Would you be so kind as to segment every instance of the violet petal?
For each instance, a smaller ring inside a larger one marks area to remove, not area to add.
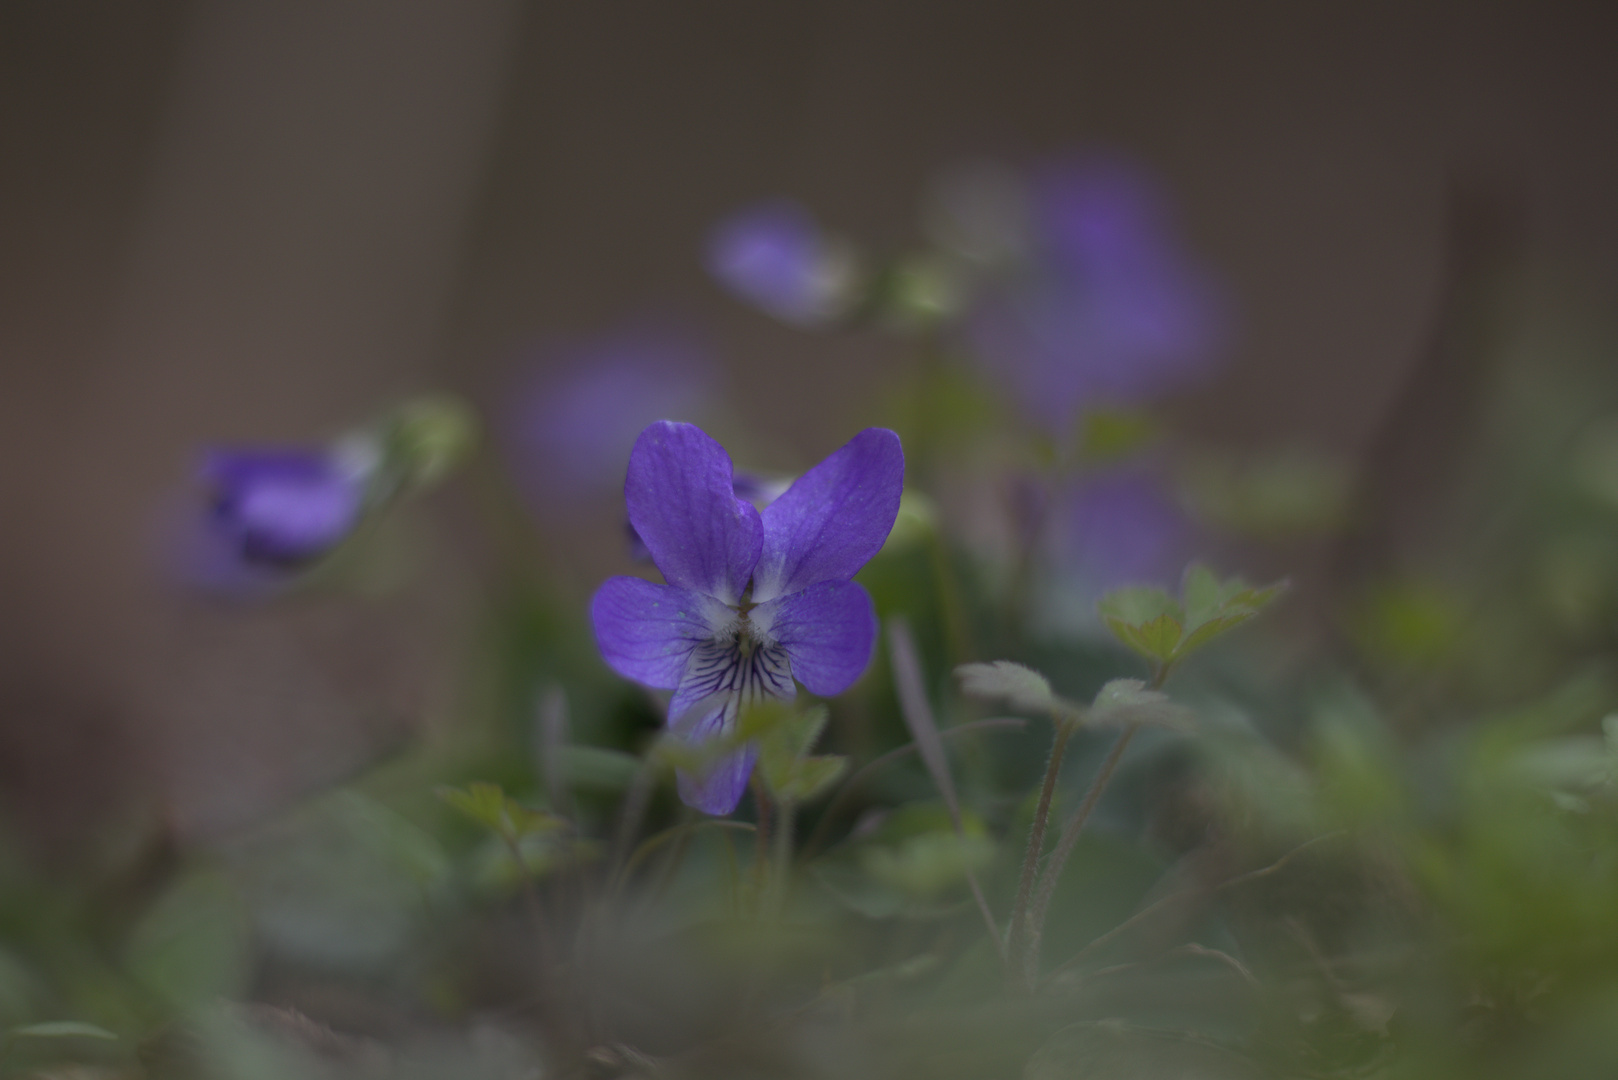
[[[895,522],[903,487],[904,459],[899,439],[891,430],[867,428],[802,476],[763,512],[763,549],[753,576],[753,601],[762,603],[825,581],[846,581],[880,550]]]
[[[713,636],[713,621],[729,616],[729,611],[710,597],[692,591],[622,576],[609,579],[597,591],[591,603],[591,615],[601,656],[613,670],[624,677],[661,690],[678,687],[693,647]]]
[[[738,601],[760,557],[763,530],[757,509],[734,494],[732,461],[722,446],[694,425],[660,420],[643,430],[631,452],[625,494],[630,522],[669,584],[706,593],[732,605]]]
[[[786,652],[790,660],[792,675],[811,692],[824,698],[840,694],[862,675],[871,660],[877,632],[877,621],[872,600],[861,584],[846,581],[823,582],[758,607],[753,616]]]

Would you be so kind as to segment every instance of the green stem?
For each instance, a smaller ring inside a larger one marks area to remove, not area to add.
[[[782,799],[777,802],[774,841],[774,849],[766,913],[772,919],[779,916],[788,894],[793,864],[795,806],[790,799]]]
[[[1066,746],[1075,726],[1073,722],[1065,718],[1053,716],[1055,727],[1052,745],[1037,806],[1032,823],[1019,879],[1018,891],[1007,931],[1007,953],[1012,957],[1022,956],[1030,902],[1033,892],[1037,867],[1042,855],[1054,793]]]
[[[1117,739],[1091,785],[1080,807],[1064,826],[1056,847],[1042,876],[1028,913],[1028,926],[1024,939],[1024,952],[1013,962],[1020,962],[1024,979],[1030,991],[1037,985],[1039,949],[1043,928],[1059,877],[1086,823],[1115,772],[1128,745],[1139,728],[1139,723],[1131,723]]]

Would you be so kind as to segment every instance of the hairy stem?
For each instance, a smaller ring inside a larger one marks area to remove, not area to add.
[[[1037,870],[1043,851],[1052,802],[1066,746],[1074,728],[1072,720],[1054,716],[1055,726],[1052,745],[1037,806],[1030,829],[1028,843],[1021,869],[1017,894],[1007,932],[1007,952],[1011,957],[1021,956],[1027,927],[1027,918]]]
[[[1039,883],[1029,910],[1022,954],[1018,957],[1024,978],[1030,990],[1037,984],[1039,947],[1043,928],[1060,874],[1086,823],[1115,772],[1128,745],[1139,728],[1139,723],[1131,723],[1115,741],[1079,808],[1066,822]]]

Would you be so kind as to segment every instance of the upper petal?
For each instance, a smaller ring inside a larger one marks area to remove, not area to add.
[[[790,661],[792,675],[812,693],[825,697],[843,692],[864,672],[872,656],[877,632],[877,621],[872,600],[859,583],[839,581],[821,583],[758,607],[752,616],[786,653]]]
[[[897,434],[885,429],[867,428],[798,479],[763,512],[763,548],[753,575],[753,601],[761,603],[825,581],[847,581],[882,547],[896,519],[903,487],[904,455]]]
[[[700,591],[731,604],[741,597],[760,555],[763,531],[757,509],[734,494],[732,459],[718,443],[694,425],[659,420],[640,434],[630,455],[625,494],[630,522],[670,585]]]
[[[689,590],[653,583],[637,578],[617,576],[600,586],[591,603],[591,614],[600,651],[607,664],[619,675],[655,688],[674,689],[679,685],[693,649],[701,642],[711,639],[717,626],[730,616],[730,610],[708,596]]]

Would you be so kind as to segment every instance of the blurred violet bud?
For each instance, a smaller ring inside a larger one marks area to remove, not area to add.
[[[1117,159],[1079,158],[1038,173],[1031,187],[1031,246],[1026,264],[985,286],[965,326],[974,353],[1031,416],[1052,431],[1065,433],[1082,407],[1137,405],[1188,385],[1210,373],[1218,360],[1226,326],[1220,292],[1212,278],[1182,249],[1171,228],[1167,205],[1152,180],[1138,168]]]
[[[211,494],[209,520],[213,529],[245,562],[275,567],[296,567],[318,559],[343,541],[358,523],[364,508],[367,483],[377,464],[377,455],[359,447],[340,446],[331,450],[220,448],[208,451],[200,473]]]
[[[166,515],[163,546],[176,577],[190,585],[211,592],[245,595],[275,591],[329,554],[349,538],[364,517],[383,461],[375,439],[357,434],[328,447],[219,447],[206,450],[196,475],[205,492],[205,509]]]
[[[778,199],[753,204],[724,219],[709,234],[705,262],[710,274],[733,293],[779,319],[797,325],[818,325],[834,319],[846,312],[854,301],[857,272],[855,260],[848,247],[825,236],[807,209],[792,200]]]
[[[555,344],[541,349],[541,372],[517,393],[503,424],[514,470],[524,491],[546,512],[565,504],[621,490],[631,448],[640,432],[656,420],[699,420],[712,409],[717,381],[712,363],[701,349],[674,331],[636,328],[578,341]]]

